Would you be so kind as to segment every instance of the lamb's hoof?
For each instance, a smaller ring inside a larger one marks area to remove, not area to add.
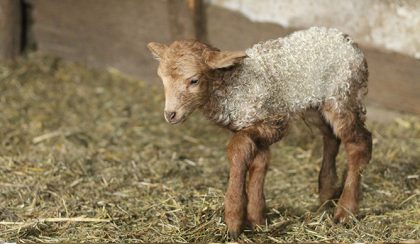
[[[353,221],[352,222],[352,217],[350,213],[343,208],[342,207],[338,207],[335,214],[334,219],[334,223],[337,224],[341,224],[346,226],[350,226]]]
[[[337,213],[336,213],[334,217],[334,223],[337,224],[343,224],[347,222],[348,221],[348,217],[347,214]]]
[[[228,234],[230,239],[233,240],[237,240],[239,237],[242,231],[240,230],[235,230],[237,231],[233,230],[229,230]]]
[[[334,206],[334,202],[338,200],[342,192],[342,188],[340,187],[338,188],[336,188],[325,190],[320,191],[319,198],[321,207],[322,206],[328,208]]]
[[[230,239],[235,240],[239,237],[243,230],[245,223],[245,219],[243,216],[238,218],[239,217],[234,217],[231,215],[226,215],[225,213],[225,222],[227,226]],[[237,216],[239,215],[234,215]]]
[[[260,218],[256,219],[248,219],[246,227],[250,230],[254,231],[256,230],[258,226],[264,226],[266,222],[266,218]]]

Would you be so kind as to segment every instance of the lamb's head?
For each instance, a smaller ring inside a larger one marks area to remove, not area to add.
[[[222,52],[206,44],[196,41],[177,41],[168,46],[153,42],[148,44],[148,47],[156,59],[160,61],[157,73],[163,82],[165,94],[165,105],[164,116],[167,121],[172,124],[176,124],[182,122],[197,108],[207,103],[213,87],[213,82],[215,78],[214,71],[218,69],[227,68],[236,64],[247,55],[243,52]]]

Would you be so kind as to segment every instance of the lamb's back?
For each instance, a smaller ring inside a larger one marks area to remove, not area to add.
[[[266,79],[258,81],[260,85],[269,87],[271,93],[270,100],[270,104],[274,106],[279,105],[287,110],[295,110],[304,109],[310,106],[316,106],[321,102],[329,98],[342,99],[347,95],[350,89],[357,89],[358,84],[353,83],[357,81],[358,69],[363,68],[364,60],[364,55],[354,42],[345,34],[335,29],[330,29],[322,27],[314,27],[307,30],[295,32],[287,37],[258,44],[247,50],[247,53],[250,58],[247,62],[247,69],[251,69]]]
[[[362,87],[366,87],[365,80],[360,80],[360,69],[365,69],[365,61],[363,53],[349,37],[338,30],[321,27],[314,27],[307,30],[295,32],[285,37],[260,43],[245,51],[248,56],[243,63],[233,74],[227,89],[229,96],[226,104],[230,119],[240,127],[244,127],[258,120],[263,120],[271,116],[281,114],[286,115],[320,105],[324,101],[330,99],[344,102],[352,91],[356,91]]]

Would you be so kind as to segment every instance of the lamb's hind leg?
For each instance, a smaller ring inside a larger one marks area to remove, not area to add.
[[[344,222],[348,218],[349,214],[355,214],[358,208],[359,198],[359,193],[361,182],[361,174],[363,169],[369,162],[371,158],[372,146],[372,141],[371,134],[364,126],[364,122],[360,115],[360,113],[347,110],[343,111],[336,111],[327,106],[324,109],[324,114],[327,119],[333,126],[335,133],[342,141],[346,150],[348,158],[348,169],[346,178],[344,184],[343,191],[339,200],[337,209],[334,218],[336,222]]]
[[[319,187],[319,195],[320,203],[323,204],[327,201],[333,199],[338,198],[341,192],[338,183],[338,179],[336,169],[336,157],[339,151],[340,140],[334,133],[332,128],[325,120],[321,115],[317,124],[323,136],[323,157],[318,181]]]
[[[342,139],[348,156],[348,170],[344,185],[343,192],[339,200],[337,209],[334,218],[336,222],[345,222],[349,214],[357,211],[359,200],[359,193],[361,182],[361,174],[364,168],[369,162],[371,158],[372,146],[372,142],[371,133],[365,128],[363,124],[358,123],[347,129]]]

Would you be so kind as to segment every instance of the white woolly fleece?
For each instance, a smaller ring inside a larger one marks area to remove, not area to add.
[[[367,68],[364,55],[354,42],[345,34],[337,30],[320,27],[314,27],[307,30],[295,32],[286,37],[260,43],[246,50],[247,58],[240,64],[223,75],[223,84],[214,91],[211,103],[219,113],[212,113],[210,117],[216,122],[225,126],[229,125],[232,129],[237,130],[247,127],[259,121],[269,120],[276,117],[293,117],[292,115],[310,108],[317,108],[326,101],[333,101],[337,109],[359,109],[361,105],[360,100],[366,92],[367,82]]]

